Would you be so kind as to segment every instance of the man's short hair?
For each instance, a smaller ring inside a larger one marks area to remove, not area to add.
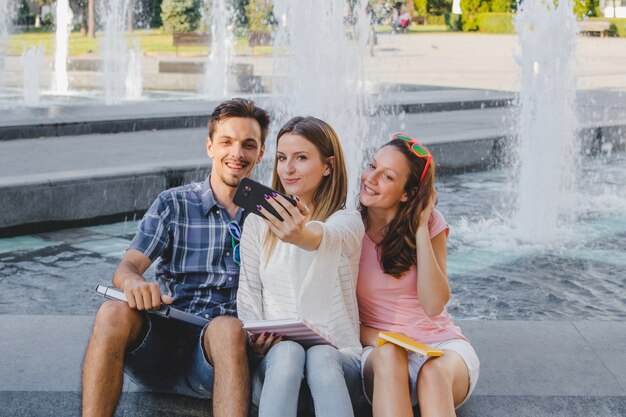
[[[209,131],[209,138],[212,140],[218,122],[232,117],[251,118],[255,120],[259,123],[261,130],[261,144],[264,145],[270,122],[270,117],[266,110],[256,106],[252,100],[240,98],[234,98],[218,105],[214,110],[210,117],[208,125]]]

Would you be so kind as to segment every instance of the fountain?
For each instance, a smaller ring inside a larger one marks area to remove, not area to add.
[[[29,106],[33,106],[38,104],[40,99],[40,84],[39,80],[41,64],[44,56],[44,50],[42,46],[32,46],[27,50],[25,49],[22,56],[22,66],[23,74],[22,78],[23,82],[23,93],[24,105]]]
[[[104,100],[106,105],[119,104],[126,96],[126,83],[128,66],[128,58],[129,54],[125,34],[129,3],[129,0],[111,0],[99,2],[100,16],[104,16],[104,32],[101,47],[102,64],[104,88]]]
[[[69,4],[69,0],[58,0],[56,10],[56,26],[54,72],[54,90],[60,94],[67,94],[69,90],[69,86],[67,70],[68,48],[69,33],[72,22],[72,13]]]
[[[234,11],[231,5],[225,0],[211,0],[211,8],[204,7],[204,11],[210,10],[210,16],[204,15],[204,19],[210,22],[211,32],[211,52],[205,65],[204,83],[202,87],[202,94],[210,99],[222,99],[229,96],[228,80],[229,66],[234,47],[234,36],[233,32],[234,20]]]
[[[309,2],[278,0],[274,2],[274,14],[281,23],[275,32],[274,73],[272,91],[272,107],[274,114],[274,127],[278,128],[294,115],[309,115],[323,119],[333,126],[341,140],[347,164],[350,190],[356,190],[357,179],[363,160],[363,141],[355,139],[369,137],[372,132],[367,113],[369,109],[365,86],[363,63],[365,54],[369,22],[359,1],[354,7],[355,19],[354,33],[349,38],[346,34],[347,27],[344,21],[345,6],[340,2]],[[273,156],[275,143],[269,141],[267,154]],[[267,178],[271,169],[261,167]],[[354,199],[349,197],[351,204]]]
[[[560,220],[572,203],[575,160],[578,150],[577,126],[574,105],[576,94],[576,79],[572,65],[576,50],[577,24],[571,1],[560,1],[556,7],[552,1],[527,0],[520,4],[520,10],[515,20],[521,52],[517,59],[520,66],[521,84],[519,108],[518,137],[519,141],[518,158],[519,167],[518,204],[516,227],[521,238],[530,241],[549,241],[555,238]]]
[[[11,32],[11,20],[15,13],[15,3],[11,0],[0,0],[0,10],[5,11],[0,14],[0,88],[1,90],[4,84],[5,67],[4,54],[8,49],[8,37]]]
[[[126,97],[127,100],[139,100],[142,95],[143,84],[141,58],[142,54],[139,43],[136,39],[133,43],[133,48],[128,50],[128,68],[125,81]]]

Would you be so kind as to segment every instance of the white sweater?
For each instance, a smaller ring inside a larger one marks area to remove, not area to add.
[[[330,336],[345,353],[359,355],[361,351],[358,308],[356,297],[356,285],[364,228],[360,215],[357,211],[340,210],[323,222],[316,222],[324,229],[319,248],[315,251],[308,251],[294,245],[279,240],[269,261],[263,258],[263,243],[267,226],[259,216],[251,215],[246,219],[241,240],[241,255],[242,259],[237,297],[238,316],[242,321],[299,318],[304,318]]]

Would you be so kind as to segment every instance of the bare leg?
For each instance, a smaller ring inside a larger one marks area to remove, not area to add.
[[[455,406],[461,403],[465,398],[469,389],[469,379],[467,367],[462,358],[455,352],[446,350],[444,356],[429,360],[422,367],[419,373],[417,385],[420,410],[421,417],[451,417],[456,416],[455,411]]]
[[[373,403],[373,416],[378,417],[384,417],[388,416],[399,417],[406,416],[413,417],[410,395],[408,369],[408,357],[405,349],[390,343],[386,343],[380,347],[376,347],[367,360],[365,366],[365,384],[367,392]]]
[[[215,372],[213,392],[213,412],[215,417],[244,417],[248,415],[250,396],[250,376],[246,351],[247,337],[240,321],[232,317],[222,316],[212,320],[204,334],[204,346],[207,353],[209,362],[213,365]]]
[[[124,356],[127,347],[135,344],[140,337],[144,319],[140,313],[129,308],[126,303],[107,301],[100,308],[97,314],[93,331],[84,359],[82,381],[82,415],[86,417],[101,416],[113,416],[120,397],[123,380]]]

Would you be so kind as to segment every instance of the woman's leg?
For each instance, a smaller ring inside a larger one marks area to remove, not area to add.
[[[359,358],[342,353],[334,347],[322,345],[309,348],[306,353],[306,376],[313,400],[316,417],[335,416],[354,416],[353,405],[359,398],[361,394],[360,367]]]
[[[273,346],[262,360],[257,369],[253,379],[254,391],[258,393],[260,383],[260,398],[258,402],[259,417],[290,416],[296,416],[301,383],[304,377],[305,352],[300,344],[289,341],[283,341]]]
[[[448,350],[444,350],[446,355],[428,360],[421,368],[418,376],[417,389],[421,417],[438,416],[455,416],[455,406],[459,405],[467,396],[469,388],[469,379],[467,366],[462,358],[458,353]]]
[[[391,343],[387,343],[374,349],[365,362],[364,367],[364,385],[369,398],[372,399],[374,417],[412,417],[413,413],[410,396],[408,368],[408,356],[405,349]]]

